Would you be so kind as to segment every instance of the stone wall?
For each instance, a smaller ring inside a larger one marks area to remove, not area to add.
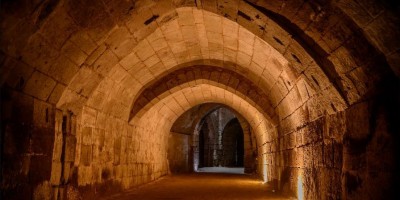
[[[172,123],[177,114],[203,102],[224,103],[240,111],[250,124],[256,139],[258,170],[265,180],[275,183],[277,188],[299,195],[298,189],[304,190],[305,197],[313,199],[334,198],[352,199],[377,198],[393,195],[393,183],[398,180],[398,161],[393,158],[398,149],[399,78],[399,27],[398,4],[387,1],[353,1],[349,0],[321,1],[219,1],[215,0],[189,1],[119,1],[46,0],[42,1],[2,1],[0,16],[2,34],[0,38],[1,132],[1,192],[4,199],[45,199],[54,195],[63,197],[65,187],[86,198],[110,187],[121,188],[139,185],[167,173],[166,150],[170,127],[163,125]],[[166,116],[143,114],[155,104],[172,95],[175,100],[167,102],[168,106],[158,107]],[[130,124],[131,113],[141,108],[144,123]],[[150,87],[155,79],[162,80],[160,87]],[[193,69],[205,65],[209,68],[202,71]],[[170,122],[153,125],[160,119]],[[140,93],[153,88],[156,93]],[[167,75],[178,70],[177,76]],[[264,118],[258,112],[263,111]]]
[[[345,111],[323,116],[313,121],[308,122],[299,127],[286,127],[281,124],[278,137],[264,144],[266,150],[259,158],[259,172],[266,171],[266,180],[283,192],[297,196],[301,187],[304,199],[389,199],[399,195],[393,192],[394,182],[398,177],[396,170],[398,165],[393,153],[398,147],[398,136],[392,131],[400,129],[394,125],[394,130],[390,130],[387,122],[390,118],[384,105],[374,104],[375,100],[355,104]],[[399,109],[393,105],[392,109]]]
[[[168,145],[168,160],[170,172],[175,173],[185,173],[192,171],[191,169],[192,163],[189,163],[189,157],[193,155],[190,154],[192,153],[191,148],[191,135],[188,135],[171,132],[169,136]]]
[[[76,186],[84,198],[95,196],[133,187],[152,181],[168,173],[166,153],[167,145],[167,136],[163,136],[153,130],[152,128],[128,124],[128,122],[122,120],[105,114],[90,108],[85,107],[78,121],[77,128],[77,143],[75,165],[77,171]]]
[[[0,139],[1,159],[1,184],[0,186],[2,199],[49,199],[53,192],[50,182],[50,178],[52,169],[52,155],[55,136],[54,137],[55,122],[54,118],[56,109],[54,105],[4,86],[1,89],[1,135]]]

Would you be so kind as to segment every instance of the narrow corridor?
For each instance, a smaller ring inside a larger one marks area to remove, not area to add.
[[[274,199],[272,200],[288,199],[283,196],[273,192],[271,187],[263,184],[260,180],[250,175],[236,174],[210,173],[193,173],[191,174],[173,175],[164,177],[156,181],[131,190],[105,198],[103,200],[110,200],[153,199],[201,199],[205,200],[212,199],[227,199],[231,200],[236,199],[261,199]]]

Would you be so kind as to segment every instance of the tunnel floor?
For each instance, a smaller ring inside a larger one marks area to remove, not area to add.
[[[198,168],[197,172],[214,173],[221,173],[238,174],[244,174],[244,168],[242,167],[204,167],[202,168]]]
[[[193,174],[175,175],[170,175],[162,178],[154,182],[147,184],[135,189],[130,190],[104,198],[104,200],[152,199],[231,199],[269,199],[273,200],[290,199],[272,191],[270,186],[262,184],[260,180],[252,176],[248,175],[217,173],[191,173]]]

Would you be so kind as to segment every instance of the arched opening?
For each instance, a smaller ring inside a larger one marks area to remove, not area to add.
[[[175,121],[170,134],[168,155],[170,170],[173,173],[186,172],[190,171],[201,172],[248,173],[253,173],[257,164],[253,154],[256,150],[255,139],[248,128],[248,122],[242,118],[239,114],[225,105],[212,103],[205,103],[192,108],[184,113]],[[191,170],[182,171],[174,169],[178,160],[182,164],[193,166]],[[190,147],[186,147],[187,141],[191,141]],[[178,157],[188,157],[188,159],[183,160]],[[185,143],[182,143],[182,138],[185,138]],[[187,150],[181,150],[181,147],[187,148]]]
[[[228,122],[224,128],[222,135],[223,155],[223,166],[230,167],[244,167],[244,142],[243,131],[237,118],[235,118]]]
[[[1,91],[0,176],[1,199],[96,199],[101,196],[131,189],[171,174],[194,171],[205,165],[238,165],[238,153],[226,152],[221,147],[208,152],[208,159],[200,159],[200,154],[206,154],[206,136],[214,125],[200,120],[223,105],[235,113],[243,132],[244,149],[243,164],[245,171],[257,173],[257,191],[234,193],[242,187],[227,188],[231,198],[251,199],[250,193],[262,198],[276,191],[302,199],[399,199],[395,182],[399,182],[397,157],[399,145],[400,81],[399,4],[388,0],[379,1],[343,0],[313,1],[289,0],[279,1],[231,0],[98,0],[44,0],[40,1],[0,1],[0,87]],[[193,114],[192,119],[184,121],[178,119],[188,111]],[[221,133],[221,146],[224,146],[224,130],[217,130]],[[229,154],[229,162],[219,158]],[[204,140],[198,149],[199,137]],[[174,126],[180,121],[182,126]],[[213,192],[207,198],[213,198]]]

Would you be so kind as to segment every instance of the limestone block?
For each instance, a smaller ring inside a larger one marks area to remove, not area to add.
[[[34,98],[33,120],[34,124],[36,127],[45,128],[52,128],[54,125],[54,110],[52,105],[42,101],[35,99]]]
[[[304,157],[303,159],[304,163],[304,167],[313,167],[314,165],[314,161],[313,163],[314,159],[313,155],[312,146],[310,145],[308,145],[303,147],[303,153]]]
[[[151,73],[148,68],[144,67],[142,67],[138,69],[135,71],[132,70],[128,72],[140,83],[143,84],[143,85],[147,83],[155,77],[151,74]]]
[[[320,100],[319,96],[314,96],[314,97],[309,99],[306,104],[308,108],[309,114],[309,118],[312,120],[314,120],[318,118],[323,115],[324,109],[323,105]]]
[[[308,3],[304,3],[296,14],[297,15],[293,17],[293,23],[295,23],[300,29],[304,30],[308,27],[309,23],[315,20],[319,20],[317,19],[324,13],[320,14],[319,12],[321,11],[315,9],[314,5],[310,5],[311,3],[306,2]]]
[[[353,139],[364,139],[368,137],[370,133],[370,121],[369,117],[370,113],[369,106],[367,102],[363,102],[352,106],[348,109],[346,111],[346,128],[348,136]]]
[[[85,52],[84,52],[76,45],[69,40],[67,41],[66,41],[61,50],[61,54],[62,53],[78,66],[81,66],[84,62],[88,56]]]
[[[300,73],[304,71],[308,66],[310,64],[313,62],[313,58],[307,53],[297,41],[293,40],[292,41],[288,47],[287,50],[284,55],[287,60],[293,65],[290,66],[292,66],[296,73]]]
[[[336,49],[342,45],[345,40],[352,36],[355,31],[352,27],[351,22],[344,20],[343,19],[341,23],[337,23],[331,27],[330,28],[326,33],[322,39],[327,45],[327,46],[331,49],[327,51],[330,52]]]
[[[209,43],[213,43],[222,45],[224,40],[223,41],[223,37],[222,33],[219,33],[208,31],[206,32]]]
[[[76,141],[76,137],[72,135],[66,135],[65,142],[65,154],[64,161],[67,162],[73,162],[75,161],[75,157]]]
[[[120,28],[115,28],[110,34],[106,40],[105,43],[119,58],[123,58],[123,57],[131,52],[136,44],[137,44],[136,40],[132,37],[130,32],[124,27],[118,27]]]
[[[59,52],[48,44],[39,33],[34,35],[33,34],[29,40],[29,42],[26,46],[25,49],[22,53],[22,60],[26,63],[27,63],[31,66],[36,68],[43,72],[46,72],[53,63],[58,56],[59,56]]]
[[[71,36],[70,41],[73,43],[88,55],[89,55],[97,48],[97,44],[93,41],[85,31],[78,31]]]
[[[162,64],[160,61],[159,57],[155,54],[145,60],[144,63],[148,68],[150,68],[157,64],[157,63],[161,63]]]
[[[48,102],[52,104],[56,104],[59,100],[61,98],[62,94],[66,88],[63,84],[57,83],[57,84],[53,90],[48,100]]]
[[[94,91],[92,94],[91,98],[87,101],[87,105],[88,105],[93,108],[98,109],[103,109],[106,103],[106,95],[103,93],[98,91]]]
[[[283,54],[287,47],[290,43],[292,39],[290,34],[272,20],[268,20],[266,24],[264,33],[263,31],[262,39],[272,46],[274,49]]]
[[[59,132],[55,134],[54,141],[53,152],[53,156],[52,158],[53,162],[61,162],[61,157],[63,145],[63,137],[61,132]]]
[[[8,85],[15,89],[19,90],[23,89],[26,84],[27,81],[34,71],[34,69],[26,64],[22,62],[15,60],[11,58],[7,58],[2,65],[2,68],[9,67],[11,71],[10,72],[6,79],[6,80],[2,78],[1,80],[5,80],[6,81]],[[0,72],[4,75],[8,74],[2,71],[3,72]]]
[[[204,21],[204,25],[205,25],[207,31],[215,32],[216,33],[221,33],[222,35],[222,19],[218,15],[208,12],[203,12]]]
[[[40,99],[46,101],[53,90],[56,84],[56,81],[55,81],[49,77],[37,71],[36,70],[28,81],[25,88],[24,87],[24,92]]]
[[[60,184],[61,176],[62,166],[61,162],[52,162],[51,176],[50,183],[53,185],[58,185]]]
[[[248,55],[251,56],[253,55],[253,46],[250,44],[244,41],[240,40],[239,39],[238,45],[238,49],[239,51]]]
[[[354,20],[360,27],[364,27],[367,24],[373,19],[371,15],[368,12],[368,11],[361,6],[360,3],[354,1],[342,0],[337,3],[338,7],[342,10]],[[376,7],[376,5],[372,6],[375,7]]]
[[[109,78],[112,80],[113,80],[117,83],[121,83],[122,80],[127,76],[129,76],[128,72],[120,65],[118,64],[116,64],[111,70],[109,74]]]
[[[371,87],[368,85],[373,85],[374,78],[372,74],[371,75],[366,72],[362,67],[358,67],[348,73],[347,77],[354,83],[356,83],[355,86],[359,95],[362,96],[366,94],[370,88]]]
[[[65,42],[70,36],[71,34],[75,32],[79,29],[69,15],[64,11],[66,10],[59,7],[54,11],[55,15],[50,15],[49,17],[42,26],[40,31],[43,36],[49,43],[51,45],[57,49],[61,49],[61,48]]]
[[[81,158],[80,163],[81,163],[85,166],[90,166],[92,161],[92,145],[81,145]]]
[[[274,57],[270,57],[266,62],[267,62],[265,67],[265,71],[267,71],[271,76],[265,78],[271,78],[276,80],[281,75],[283,70],[284,70],[284,66],[282,62]]]
[[[369,37],[368,38],[373,41],[373,42],[380,50],[386,54],[393,52],[400,48],[400,43],[394,36],[399,34],[398,23],[399,25],[399,18],[394,14],[396,13],[386,11],[380,15],[368,25],[365,29],[366,33]]]
[[[88,127],[83,127],[82,132],[82,144],[86,144],[87,145],[92,144],[92,129],[94,128]]]
[[[126,22],[126,25],[131,33],[137,32],[138,31],[146,27],[146,25],[144,22],[152,17],[153,15],[152,11],[149,9],[142,9],[135,13],[133,14],[129,21]]]
[[[156,31],[147,37],[147,39],[155,51],[158,51],[164,48],[168,47],[168,45],[166,39],[163,34],[161,30],[161,29],[157,28]]]
[[[234,38],[238,38],[239,26],[238,24],[230,20],[223,19],[222,22],[223,25],[222,26],[223,31],[222,32],[224,36],[232,37]]]
[[[49,75],[56,80],[66,85],[68,84],[78,71],[79,67],[74,63],[64,56],[60,56],[49,69],[47,73]]]
[[[51,172],[52,165],[51,156],[36,154],[38,155],[31,156],[31,160],[30,161],[28,178],[33,185],[39,184],[39,183],[50,180]]]
[[[193,13],[193,9],[191,8],[180,8],[182,9],[177,9],[178,17],[179,15],[178,21],[181,26],[188,25],[194,25],[195,22]]]
[[[96,119],[97,111],[88,107],[84,107],[83,110],[81,120],[82,120],[82,124],[83,126],[87,126],[94,127]]]
[[[106,50],[93,64],[94,70],[95,70],[104,76],[105,76],[110,72],[111,68],[117,64],[118,63],[118,59],[111,50]]]
[[[141,61],[145,61],[148,58],[155,54],[155,52],[147,40],[144,40],[140,42],[135,48],[136,53],[138,57],[139,57]]]

